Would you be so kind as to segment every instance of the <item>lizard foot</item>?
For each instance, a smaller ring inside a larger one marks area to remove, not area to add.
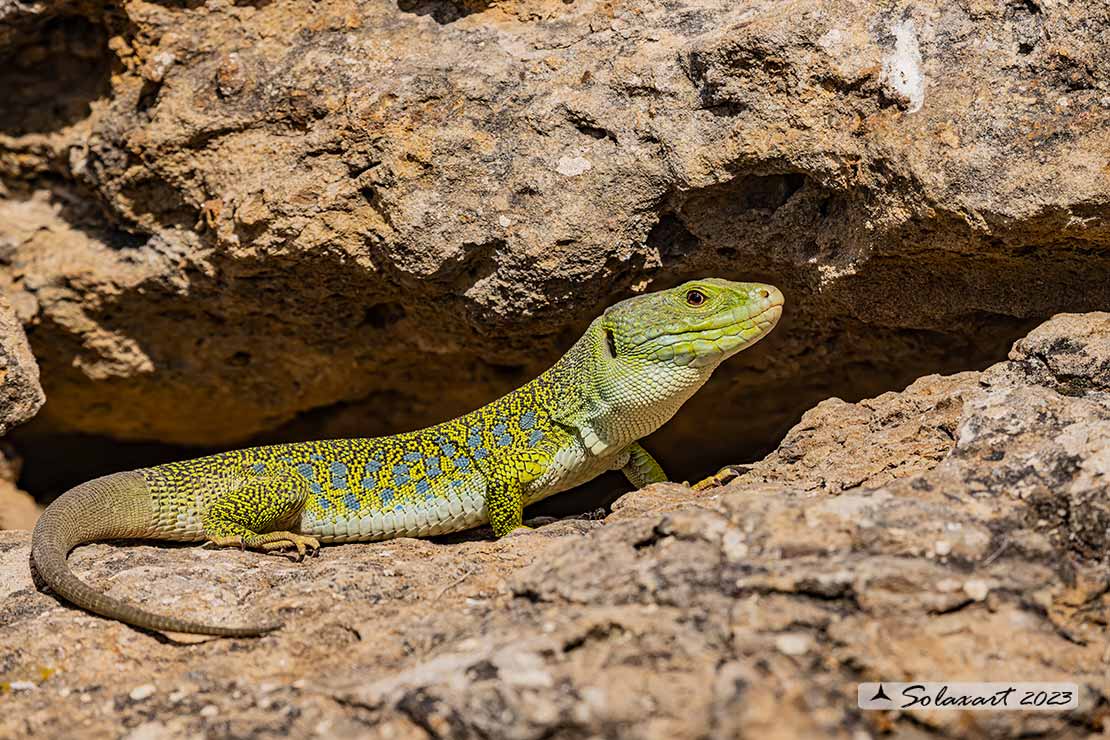
[[[286,531],[263,533],[253,537],[249,543],[249,547],[269,553],[287,554],[294,560],[300,562],[307,554],[312,555],[318,553],[320,542],[313,537]],[[284,553],[288,549],[296,549],[295,553]]]
[[[529,534],[535,531],[533,527],[521,524],[504,536],[509,537],[525,535]]]
[[[721,469],[716,473],[698,482],[692,486],[693,491],[701,492],[711,488],[723,485],[745,473],[749,470],[747,466],[730,465]]]
[[[287,554],[297,561],[301,560],[307,555],[316,554],[320,546],[319,541],[313,537],[285,531],[280,531],[261,534],[253,534],[246,537],[239,535],[215,536],[205,543],[205,548],[235,547],[242,549],[250,549],[270,553]],[[287,549],[296,551],[287,553],[280,552]]]

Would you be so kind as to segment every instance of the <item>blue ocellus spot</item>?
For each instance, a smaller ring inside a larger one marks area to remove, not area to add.
[[[331,509],[333,505],[331,501],[327,498],[323,496],[317,496],[317,502],[321,509]]]
[[[265,473],[267,468],[265,463],[260,462],[254,463],[251,467],[251,472],[256,474],[260,474]]]
[[[467,438],[468,447],[475,448],[480,447],[482,443],[482,439],[479,427],[472,427]]]
[[[410,480],[410,476],[409,467],[404,464],[396,464],[392,469],[395,485],[403,485]]]
[[[489,450],[483,447],[479,447],[475,452],[474,456],[478,459],[482,459],[489,458],[490,454]]]
[[[448,457],[452,457],[457,453],[457,448],[452,444],[448,442],[440,444],[440,449],[444,456]]]
[[[357,497],[353,494],[348,494],[343,497],[343,501],[347,508],[352,511],[360,509],[361,504]]]
[[[433,456],[425,459],[425,470],[426,476],[430,479],[434,479],[442,474],[440,459]]]
[[[371,491],[377,487],[377,479],[372,476],[370,477],[364,477],[361,482],[361,486],[364,490]]]
[[[492,431],[495,436],[500,436],[505,434],[507,430],[507,425],[503,422],[499,422],[493,426]]]
[[[334,461],[330,464],[331,486],[333,489],[340,490],[347,489],[348,485],[347,483],[348,469],[347,465],[339,461]]]
[[[535,426],[536,418],[535,410],[529,410],[520,417],[518,421],[518,425],[521,430],[526,431],[531,429]]]
[[[391,488],[384,488],[380,493],[380,499],[383,507],[388,506],[391,504],[394,498],[394,490]]]
[[[301,463],[296,468],[297,472],[305,479],[309,482],[309,487],[312,492],[318,494],[322,492],[322,488],[319,483],[315,481],[315,469],[311,464],[305,463]]]
[[[544,433],[538,429],[532,431],[528,439],[528,443],[530,447],[535,447],[538,443],[544,439]]]
[[[403,455],[402,459],[408,462],[414,462],[419,461],[422,457],[421,453],[417,452],[408,452]]]
[[[497,441],[499,446],[504,447],[510,446],[513,440],[511,435],[505,432]]]
[[[460,470],[466,470],[470,467],[470,462],[469,458],[460,455],[460,456],[454,458],[452,461],[456,468]]]
[[[369,460],[365,465],[364,469],[367,474],[374,474],[381,470],[382,465],[380,461],[376,460]]]
[[[421,479],[415,483],[415,488],[418,493],[426,493],[430,490],[430,485],[427,480]]]

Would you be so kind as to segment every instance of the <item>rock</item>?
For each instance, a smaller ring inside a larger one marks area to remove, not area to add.
[[[331,547],[302,563],[235,550],[212,551],[148,544],[80,547],[71,557],[75,570],[99,588],[148,608],[228,623],[279,615],[286,628],[258,639],[181,645],[84,613],[35,590],[27,569],[28,533],[0,532],[0,683],[37,688],[9,694],[0,735],[117,734],[133,737],[349,735],[386,738],[469,737],[844,737],[926,734],[960,737],[1041,735],[1063,737],[1101,730],[1109,688],[1110,568],[1107,563],[1110,426],[1110,386],[1105,380],[1104,314],[1056,317],[1016,344],[1010,359],[979,373],[924,377],[903,390],[853,404],[827,401],[805,415],[780,448],[726,486],[699,493],[679,484],[660,484],[622,497],[606,521],[561,520],[525,536],[494,541],[480,531],[446,538]],[[957,712],[860,712],[854,704],[858,681],[947,679],[1073,681],[1081,685],[1080,708],[1070,713],[981,713],[972,722]]]
[[[13,481],[0,479],[0,529],[32,529],[42,509],[30,494],[18,488]]]
[[[144,684],[132,690],[129,694],[130,699],[137,702],[147,699],[154,695],[156,689],[153,684]]]
[[[0,293],[0,436],[6,434],[12,427],[22,423],[33,417],[46,400],[39,381],[39,369],[20,323],[16,318],[6,297]]]
[[[0,8],[0,88],[16,93],[0,114],[0,280],[31,334],[51,403],[21,438],[31,467],[49,467],[64,433],[222,448],[263,439],[391,433],[454,415],[495,397],[545,368],[605,305],[633,293],[708,274],[773,280],[788,293],[786,320],[772,339],[728,364],[656,440],[676,479],[695,479],[741,451],[768,450],[802,412],[830,394],[852,400],[902,386],[920,375],[982,367],[1034,324],[1056,312],[1093,310],[1110,304],[1110,176],[1098,154],[1108,147],[1107,19],[1089,3],[954,4],[930,0],[898,8],[874,2],[804,0],[783,14],[780,3],[518,0],[499,2],[300,0],[281,3],[77,3],[56,0]],[[103,461],[71,454],[68,470]],[[114,446],[117,467],[131,462]]]
[[[45,397],[39,381],[39,370],[20,323],[16,318],[6,297],[0,292],[0,436],[6,434],[11,428],[32,418],[44,403]],[[22,462],[20,456],[7,444],[0,447],[0,529],[30,529],[41,510],[31,496],[17,487],[16,483]]]
[[[1014,373],[1028,382],[1047,387],[1066,395],[1081,395],[1092,392],[1106,392],[1110,387],[1110,313],[1093,313],[1080,315],[1063,314],[1044,324],[1016,343],[1010,354],[1011,362],[996,366],[987,376],[988,383],[995,378],[1004,383],[1008,380],[1005,376]]]

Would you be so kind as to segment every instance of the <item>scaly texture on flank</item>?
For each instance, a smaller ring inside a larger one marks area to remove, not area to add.
[[[757,341],[775,325],[781,313],[782,294],[772,286],[704,278],[669,290],[632,298],[610,307],[553,367],[523,387],[467,415],[421,430],[388,437],[291,443],[239,450],[101,478],[68,491],[48,508],[35,530],[32,557],[43,579],[63,597],[91,611],[150,629],[236,636],[260,634],[275,626],[224,628],[154,615],[101,595],[73,576],[65,562],[69,549],[85,541],[125,537],[197,541],[269,551],[295,549],[300,556],[328,542],[372,541],[404,536],[421,537],[462,530],[489,522],[498,538],[522,526],[523,506],[586,482],[607,470],[621,469],[636,487],[667,479],[658,463],[636,442],[665,423],[726,358]]]

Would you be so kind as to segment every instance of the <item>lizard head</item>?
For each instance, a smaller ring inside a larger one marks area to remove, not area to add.
[[[772,330],[781,316],[784,297],[780,290],[768,284],[733,282],[715,278],[707,278],[688,282],[671,289],[632,298],[614,305],[605,312],[601,322],[610,359],[624,363],[628,369],[648,370],[654,375],[662,373],[695,374],[707,377],[720,362],[756,342]]]
[[[770,285],[709,278],[688,282],[671,289],[633,297],[610,307],[592,323],[584,336],[552,370],[550,386],[559,390],[552,415],[560,422],[578,427],[584,441],[593,454],[620,448],[655,431],[670,418],[693,393],[704,384],[723,360],[760,340],[778,323],[784,300],[781,291]]]

